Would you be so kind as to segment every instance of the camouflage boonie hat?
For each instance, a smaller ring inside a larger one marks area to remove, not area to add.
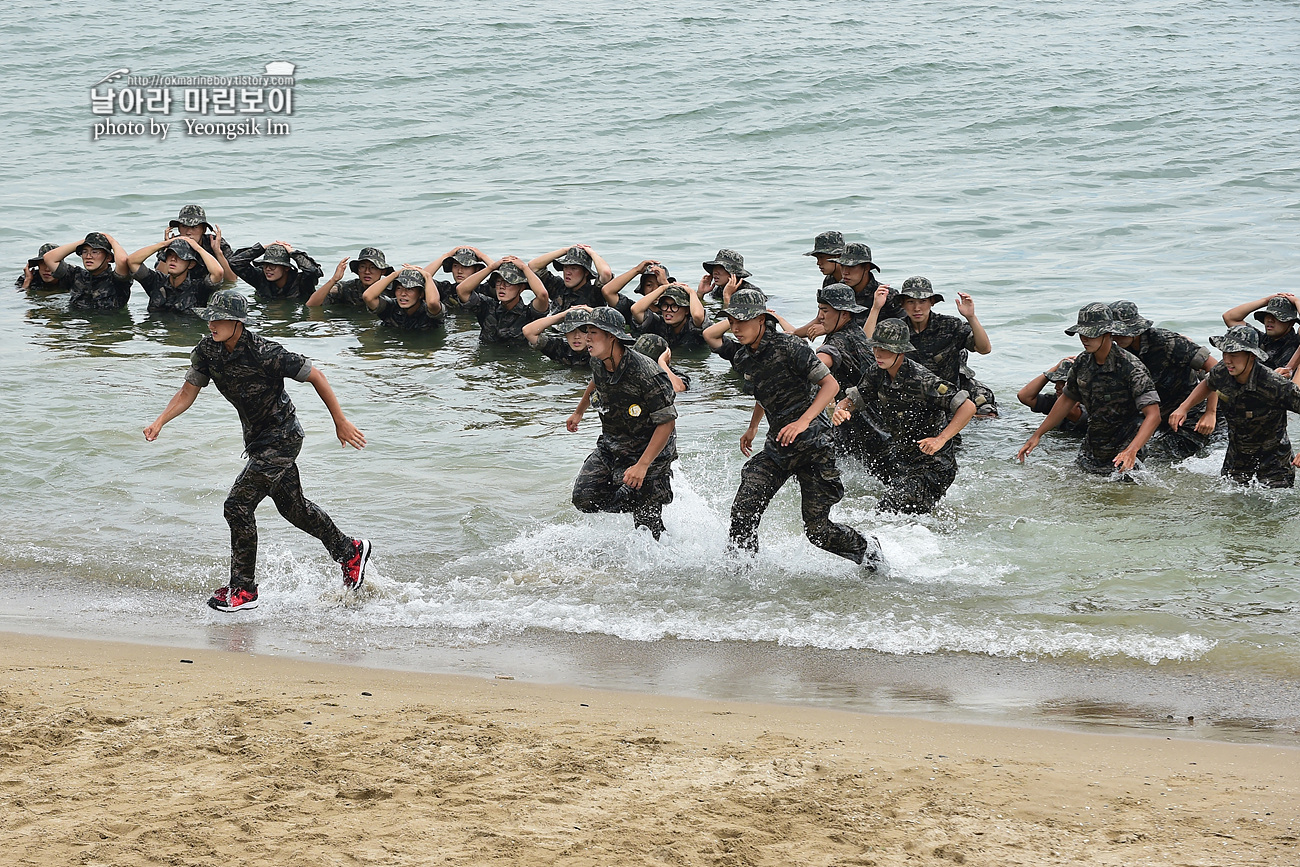
[[[507,283],[512,285],[525,284],[528,282],[527,276],[523,269],[512,262],[504,262],[496,269],[500,279]]]
[[[743,279],[753,275],[744,268],[743,256],[734,250],[724,248],[719,250],[714,259],[702,263],[704,270],[708,273],[714,266],[721,265],[729,273]]]
[[[643,334],[636,339],[633,345],[634,350],[656,361],[669,347],[666,339],[659,335],[653,334]]]
[[[423,289],[426,285],[424,274],[417,270],[408,268],[402,270],[395,279],[396,284],[403,287]]]
[[[825,255],[833,257],[842,255],[845,250],[845,243],[842,233],[837,231],[829,231],[818,234],[815,238],[813,250],[802,255],[809,256]]]
[[[689,308],[691,292],[689,288],[682,284],[673,283],[669,285],[660,297],[660,301],[668,300],[673,302],[682,308]]]
[[[98,249],[107,252],[109,261],[114,261],[115,257],[113,251],[112,244],[103,233],[95,232],[91,232],[86,235],[82,243],[77,246],[74,252],[79,256],[83,256],[84,252],[87,248]]]
[[[1115,321],[1115,329],[1112,333],[1119,336],[1132,337],[1139,335],[1153,326],[1152,321],[1141,316],[1135,303],[1130,301],[1121,300],[1112,303],[1108,306]]]
[[[610,307],[599,307],[592,310],[589,316],[589,321],[585,324],[597,328],[610,334],[622,342],[629,344],[633,342],[633,338],[626,332],[626,323],[621,313]]]
[[[871,270],[881,270],[873,263],[871,249],[867,244],[858,242],[845,243],[844,252],[832,261],[845,266],[866,265]]]
[[[253,261],[251,264],[258,267],[266,265],[278,265],[293,268],[295,267],[286,248],[278,244],[273,244],[265,248],[263,256],[259,259]]]
[[[936,302],[940,302],[944,300],[943,296],[933,290],[931,282],[926,277],[916,276],[907,278],[903,283],[899,291],[900,296],[917,300],[932,299]]]
[[[1115,323],[1111,308],[1097,301],[1080,308],[1076,325],[1066,328],[1064,333],[1091,338],[1101,337],[1106,334],[1114,334],[1119,326]]]
[[[28,267],[37,267],[43,262],[45,254],[52,250],[56,249],[57,245],[51,243],[47,243],[40,246],[36,256],[28,260]]]
[[[1260,361],[1267,361],[1269,355],[1260,347],[1260,337],[1259,332],[1247,325],[1240,325],[1229,328],[1224,336],[1212,336],[1208,339],[1212,346],[1224,353],[1235,352],[1249,352],[1255,355]]]
[[[169,227],[177,227],[181,226],[192,227],[201,225],[211,228],[210,224],[207,220],[204,208],[199,205],[186,205],[181,208],[178,218],[169,221]]]
[[[1274,295],[1263,309],[1254,313],[1254,319],[1263,322],[1265,314],[1270,315],[1282,322],[1287,323],[1295,321],[1300,317],[1295,306],[1289,299]]]
[[[584,326],[591,324],[591,311],[586,309],[571,308],[566,313],[564,318],[561,322],[561,329],[563,333],[567,334]]]
[[[873,336],[867,340],[868,346],[873,349],[877,348],[896,354],[904,354],[915,349],[910,341],[910,328],[907,323],[899,319],[887,319],[879,322]]]
[[[378,268],[386,275],[392,273],[395,269],[387,264],[385,254],[376,247],[364,247],[348,266],[355,273],[359,273],[359,267],[362,262],[368,262]]]
[[[175,255],[180,258],[196,262],[199,261],[199,256],[186,240],[178,239],[174,240],[160,252],[160,259],[165,259],[167,255]]]
[[[558,271],[562,271],[565,265],[578,265],[587,270],[590,275],[594,277],[598,275],[598,270],[588,252],[580,247],[574,246],[561,256],[552,261],[552,266]]]
[[[856,302],[856,295],[851,287],[842,283],[834,283],[819,290],[817,296],[817,304],[826,304],[836,310],[855,314],[865,312],[869,309]]]
[[[243,323],[247,322],[248,310],[248,301],[245,296],[234,290],[227,289],[218,291],[212,294],[207,307],[196,310],[199,316],[206,321],[237,321]]]
[[[473,266],[486,267],[487,263],[482,260],[472,249],[465,247],[459,247],[452,254],[444,259],[441,265],[441,270],[450,273],[453,262],[465,266]]]
[[[762,292],[756,289],[742,289],[735,292],[728,303],[721,311],[724,315],[730,318],[744,321],[753,319],[767,314],[767,298]]]
[[[1067,359],[1060,362],[1054,370],[1047,371],[1044,375],[1048,382],[1064,382],[1067,380],[1075,362],[1071,359]]]

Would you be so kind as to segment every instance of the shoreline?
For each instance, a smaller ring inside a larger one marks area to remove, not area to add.
[[[153,590],[133,597],[138,606],[125,611],[112,599],[99,598],[88,606],[83,581],[47,574],[24,598],[0,603],[0,632],[59,638],[78,638],[182,649],[212,649],[418,674],[482,677],[509,675],[519,682],[696,699],[730,700],[955,723],[1093,732],[1105,731],[1164,735],[1178,739],[1300,747],[1300,682],[1258,671],[1219,671],[1200,663],[1147,664],[1050,658],[1024,659],[953,653],[914,655],[783,646],[767,642],[709,642],[674,638],[640,642],[597,633],[557,633],[535,630],[483,640],[405,627],[328,628],[311,610],[289,622],[214,614],[184,594]]]
[[[367,668],[248,654],[0,633],[6,665],[0,712],[6,798],[15,806],[2,836],[20,864],[81,863],[332,863],[341,859],[392,863],[525,863],[828,864],[976,863],[1199,864],[1283,863],[1300,855],[1300,751],[1283,747],[941,722],[782,705],[683,698]]]

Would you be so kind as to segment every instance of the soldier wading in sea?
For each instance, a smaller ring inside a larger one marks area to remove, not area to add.
[[[1094,303],[1079,309],[1077,324],[1065,330],[1067,334],[1078,335],[1085,351],[1077,356],[1061,395],[1047,416],[1018,452],[1017,457],[1021,462],[1036,448],[1043,434],[1057,426],[1076,404],[1082,403],[1088,414],[1088,428],[1075,462],[1086,472],[1106,474],[1116,471],[1126,473],[1135,466],[1145,445],[1160,423],[1159,395],[1151,377],[1141,361],[1114,343],[1113,334],[1120,328],[1106,304]]]
[[[929,512],[954,481],[957,469],[954,438],[977,412],[967,392],[944,380],[906,354],[912,350],[907,323],[889,318],[878,325],[869,343],[875,362],[864,370],[858,386],[848,389],[836,409],[832,420],[840,425],[854,414],[873,407],[884,430],[883,442],[867,461],[869,468],[888,488],[879,500],[879,509],[913,514]]]
[[[874,571],[883,566],[878,543],[853,529],[830,521],[830,508],[842,499],[844,491],[824,414],[840,387],[827,367],[801,338],[775,330],[776,317],[767,309],[765,296],[758,290],[737,290],[722,312],[727,318],[705,330],[704,335],[711,348],[751,383],[756,399],[749,426],[740,439],[741,452],[748,457],[731,511],[730,541],[738,550],[758,551],[758,526],[771,499],[792,475],[799,480],[805,534],[814,545]],[[769,421],[767,437],[760,452],[751,453],[760,422],[766,416]],[[723,339],[729,328],[736,339]]]
[[[673,500],[671,463],[676,459],[675,423],[677,416],[672,385],[653,360],[632,349],[633,340],[626,331],[623,316],[609,306],[590,310],[587,324],[581,326],[588,338],[592,381],[582,403],[565,425],[571,431],[576,431],[589,395],[594,392],[594,403],[601,417],[602,433],[575,480],[571,501],[581,512],[632,512],[635,526],[648,528],[656,540],[663,533],[662,507]]]
[[[206,604],[223,613],[257,608],[258,590],[255,574],[257,549],[256,506],[269,494],[280,512],[293,525],[319,539],[342,568],[345,588],[356,589],[363,583],[371,543],[344,535],[322,508],[304,498],[296,462],[305,435],[283,384],[285,378],[311,383],[334,419],[338,441],[361,450],[366,444],[364,434],[346,418],[326,377],[308,359],[245,329],[249,304],[244,296],[230,289],[214,293],[208,306],[198,312],[209,324],[209,333],[193,351],[185,382],[157,419],[143,430],[146,441],[156,441],[164,425],[187,410],[208,382],[215,382],[219,391],[237,409],[242,425],[248,462],[235,481],[223,507],[231,532],[230,583],[216,590]]]

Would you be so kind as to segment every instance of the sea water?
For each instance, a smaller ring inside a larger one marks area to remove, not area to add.
[[[394,263],[425,264],[459,243],[526,258],[575,242],[589,243],[620,272],[650,257],[694,285],[719,247],[736,248],[776,308],[796,324],[812,318],[820,275],[805,251],[828,228],[871,245],[885,283],[927,275],[953,315],[956,292],[970,292],[995,349],[971,364],[998,395],[1003,417],[967,427],[956,482],[932,516],[879,514],[880,484],[850,462],[836,519],[878,536],[892,570],[875,579],[805,540],[793,482],[772,501],[752,563],[725,556],[728,513],[744,459],[737,445],[752,406],[719,358],[696,354],[674,359],[695,381],[678,400],[678,462],[663,542],[632,532],[628,516],[579,515],[568,502],[572,480],[599,429],[593,413],[575,435],[563,429],[586,379],[528,352],[479,345],[476,325],[462,315],[433,336],[386,332],[366,313],[259,304],[251,327],[317,362],[371,444],[361,453],[339,448],[328,414],[309,387],[289,385],[308,437],[300,462],[306,490],[347,532],[372,538],[376,554],[369,589],[348,600],[324,551],[265,505],[260,512],[262,608],[234,627],[200,604],[227,573],[223,496],[243,461],[235,411],[210,388],[151,445],[140,434],[179,386],[203,323],[146,314],[142,289],[120,315],[68,313],[64,298],[0,294],[0,560],[10,577],[5,623],[111,637],[207,637],[237,646],[449,669],[507,665],[484,649],[533,647],[508,659],[531,676],[585,678],[628,652],[663,669],[679,653],[707,668],[730,653],[760,654],[765,669],[798,669],[817,689],[750,680],[748,696],[805,699],[846,673],[913,660],[915,672],[1009,665],[1023,678],[1141,677],[1143,683],[1226,682],[1214,711],[1289,730],[1299,717],[1300,607],[1296,492],[1236,488],[1218,478],[1223,446],[1181,462],[1151,461],[1131,485],[1082,474],[1071,465],[1076,441],[1053,433],[1022,467],[1014,453],[1040,420],[1015,402],[1019,386],[1080,346],[1063,332],[1083,303],[1130,298],[1155,322],[1206,343],[1229,306],[1297,286],[1300,200],[1300,30],[1293,5],[1279,2],[965,3],[931,0],[878,7],[845,2],[616,5],[387,3],[381,18],[366,4],[239,3],[170,17],[141,2],[115,3],[93,17],[21,2],[0,11],[13,50],[0,59],[7,89],[0,113],[0,250],[13,275],[38,246],[107,230],[129,251],[156,241],[183,204],[200,202],[234,247],[286,239],[325,267],[374,244]],[[96,135],[90,94],[128,84],[107,75],[254,76],[275,61],[295,63],[292,112],[279,135],[208,136],[176,86],[170,114],[114,115],[169,134]],[[690,676],[681,688],[727,692],[708,677]],[[1260,711],[1245,696],[1284,695],[1281,705]],[[629,670],[615,684],[657,683]],[[815,658],[841,675],[807,674]]]

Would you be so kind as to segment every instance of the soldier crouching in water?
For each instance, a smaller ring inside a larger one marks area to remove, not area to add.
[[[674,389],[653,360],[633,350],[622,315],[612,308],[600,307],[589,311],[587,324],[580,327],[587,334],[592,380],[578,408],[565,425],[575,432],[592,392],[603,428],[595,449],[586,459],[573,486],[572,502],[581,512],[632,512],[635,527],[647,527],[657,541],[663,532],[662,507],[673,500],[671,463],[676,459]]]
[[[706,342],[752,385],[756,401],[749,426],[740,439],[740,449],[747,458],[731,512],[730,541],[738,550],[758,551],[757,529],[770,500],[791,476],[798,478],[805,535],[816,546],[875,571],[885,566],[878,543],[847,526],[830,521],[830,508],[843,498],[844,490],[835,459],[824,413],[840,388],[827,367],[801,338],[775,330],[775,317],[767,308],[766,297],[756,289],[737,289],[722,312],[726,318],[703,331]],[[763,448],[753,455],[752,444],[764,415],[770,420]],[[735,339],[724,339],[723,333],[731,329]]]
[[[193,351],[184,384],[155,421],[143,430],[146,441],[156,441],[164,425],[186,411],[209,382],[215,382],[219,391],[237,409],[243,428],[245,449],[249,459],[231,489],[223,507],[231,533],[230,583],[216,590],[206,604],[220,612],[251,610],[258,606],[258,589],[255,577],[257,549],[256,506],[269,495],[282,515],[293,525],[319,539],[342,568],[344,588],[356,589],[363,583],[371,547],[369,541],[346,537],[322,509],[304,498],[296,462],[304,435],[282,381],[287,378],[311,383],[333,417],[339,442],[360,449],[366,445],[364,434],[346,418],[324,374],[307,359],[245,329],[248,310],[247,298],[231,289],[214,292],[208,306],[197,312],[208,322],[210,332]]]
[[[873,407],[887,434],[882,447],[867,459],[868,467],[888,488],[877,504],[881,510],[913,514],[929,512],[953,483],[957,469],[954,438],[976,414],[976,407],[967,392],[940,378],[906,354],[913,351],[908,325],[899,319],[886,319],[877,326],[869,343],[875,363],[864,369],[858,386],[847,389],[832,418],[838,426],[853,415]]]
[[[1094,303],[1079,309],[1077,324],[1064,330],[1067,334],[1078,335],[1085,351],[1077,356],[1061,395],[1044,420],[1016,454],[1021,463],[1036,448],[1043,434],[1055,428],[1077,404],[1082,404],[1088,413],[1088,430],[1078,452],[1075,463],[1086,472],[1099,474],[1126,473],[1136,465],[1147,442],[1160,424],[1160,399],[1154,382],[1142,362],[1114,343],[1114,334],[1123,328],[1114,319],[1111,309],[1106,304]]]

